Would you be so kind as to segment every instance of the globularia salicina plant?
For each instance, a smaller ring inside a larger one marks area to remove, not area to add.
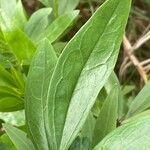
[[[143,89],[132,102],[127,109],[118,79],[113,71],[118,55],[130,10],[131,0],[106,0],[97,10],[87,22],[64,47],[58,41],[74,23],[79,13],[79,10],[73,10],[79,2],[79,0],[71,0],[67,1],[63,0],[40,0],[46,7],[39,9],[28,19],[24,9],[20,0],[0,0],[0,54],[2,58],[0,69],[0,112],[10,112],[25,109],[26,124],[19,129],[7,123],[3,124],[0,140],[0,149],[5,150],[92,150],[123,150],[148,150],[150,147],[150,111],[143,111],[150,107],[149,98],[150,96],[148,91],[150,87],[150,83],[147,83]],[[56,44],[63,48],[62,52],[56,48]]]

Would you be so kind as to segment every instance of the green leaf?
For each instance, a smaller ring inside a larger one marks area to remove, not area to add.
[[[47,106],[46,101],[47,94],[48,88],[55,65],[57,61],[57,58],[53,48],[50,43],[47,39],[44,39],[40,44],[37,51],[36,55],[35,55],[31,64],[27,80],[25,99],[26,105],[25,103],[28,130],[32,139],[33,142],[39,150],[48,150],[50,149],[48,145],[50,141],[48,136],[50,136],[48,132],[46,134],[45,123],[49,121],[45,119],[45,111]]]
[[[140,92],[131,103],[129,107],[129,110],[126,117],[129,117],[139,113],[149,108],[150,106],[150,81],[149,81]]]
[[[8,96],[13,96],[18,97],[18,98],[22,96],[20,91],[17,89],[13,87],[7,86],[0,86],[0,98],[2,98]]]
[[[50,40],[51,43],[58,39],[72,24],[77,17],[79,13],[80,12],[76,10],[76,11],[71,12],[64,14],[60,16],[47,27],[45,31],[41,35],[39,40],[41,40],[46,37]]]
[[[58,13],[60,16],[60,14],[68,12],[74,10],[75,8],[78,4],[80,0],[38,0],[41,2],[46,6],[48,7],[52,7],[53,9],[53,11],[58,11],[58,12],[53,12],[57,14]]]
[[[93,150],[117,150],[115,149],[122,150],[120,149],[129,150],[148,150],[150,146],[150,111],[146,111],[148,112],[145,112],[124,122],[124,124],[120,127],[115,130],[105,137]]]
[[[126,24],[130,8],[131,0],[126,0],[122,1],[118,0],[109,0],[99,8],[93,16],[81,29],[67,45],[60,56],[57,64],[53,74],[48,93],[48,103],[49,125],[46,127],[50,129],[52,136],[51,140],[54,144],[53,147],[60,149],[67,149],[75,138],[82,127],[91,109],[95,102],[97,96],[99,92],[104,85],[111,73],[115,65]]]
[[[23,96],[24,94],[25,86],[24,75],[21,73],[22,72],[17,70],[13,67],[12,66],[10,70],[11,70],[13,80],[17,87],[22,93]]]
[[[0,20],[1,18],[0,26],[5,37],[6,41],[11,49],[13,53],[20,62],[21,64],[26,62],[30,61],[35,51],[35,47],[31,40],[30,40],[24,32],[20,29],[7,17],[3,11],[0,11]]]
[[[30,38],[34,41],[38,41],[39,38],[41,34],[50,22],[49,20],[50,20],[49,16],[51,13],[52,9],[50,8],[43,8],[41,9],[40,9],[33,14],[30,18],[27,24],[26,23],[25,31]]]
[[[7,97],[0,98],[0,112],[11,112],[20,110],[24,108],[24,104],[22,99],[21,98],[10,96],[12,97],[7,96]]]
[[[13,79],[10,73],[6,70],[5,69],[4,67],[0,65],[0,84],[1,86],[8,85],[14,85]]]
[[[8,136],[7,134],[3,134],[0,138],[0,142],[5,144],[7,147],[7,149],[6,150],[16,150],[16,149],[12,142]],[[1,146],[0,148],[1,150],[5,150],[5,149],[1,149]]]
[[[15,24],[16,25],[22,29],[23,30],[25,26],[26,22],[27,24],[27,19],[25,11],[23,7],[22,2],[23,1],[19,0],[18,1],[16,4],[16,6],[13,18],[12,19],[13,22],[14,20]],[[8,4],[9,6],[9,3]]]
[[[105,85],[105,88],[108,94],[109,94],[112,89],[112,87],[113,89],[115,84],[116,86],[116,87],[119,91],[118,90],[119,95],[119,99],[118,104],[119,105],[118,108],[118,119],[120,119],[125,116],[126,113],[128,109],[127,106],[126,102],[123,96],[122,89],[121,91],[121,86],[117,77],[115,73],[113,71],[112,73],[108,79]]]
[[[10,138],[14,144],[16,146],[17,150],[35,150],[35,149],[31,141],[29,141],[31,140],[27,138],[27,134],[24,132],[8,124],[4,124],[3,126],[7,134]]]
[[[104,103],[100,111],[100,113],[97,119],[94,131],[93,140],[93,146],[94,146],[100,142],[98,141],[101,141],[109,132],[113,131],[116,127],[118,115],[118,108],[119,96],[119,92],[118,87],[117,85],[113,87],[108,96],[104,102]]]
[[[12,1],[8,0],[0,0],[0,7],[3,12],[5,12],[6,16],[10,18],[11,19],[13,17],[15,9],[14,9],[16,6],[16,0],[10,0]]]
[[[0,7],[2,10],[10,20],[15,22],[15,26],[16,25],[22,29],[23,29],[24,26],[27,21],[26,15],[23,7],[22,4],[21,0],[15,1],[17,0],[0,0]]]

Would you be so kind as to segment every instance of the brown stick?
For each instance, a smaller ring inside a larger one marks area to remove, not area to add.
[[[131,61],[136,68],[144,82],[146,83],[147,81],[147,77],[146,72],[145,72],[143,67],[142,66],[139,61],[134,54],[133,51],[131,44],[125,35],[124,34],[123,41],[124,50]]]

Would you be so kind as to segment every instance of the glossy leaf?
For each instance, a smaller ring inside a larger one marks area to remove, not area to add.
[[[41,34],[50,22],[49,16],[51,13],[52,9],[50,8],[44,8],[40,9],[34,13],[33,14],[30,18],[27,24],[26,23],[25,31],[30,38],[34,41],[38,41],[39,38]]]
[[[94,103],[99,92],[104,85],[111,73],[115,65],[126,24],[129,12],[130,6],[131,1],[129,0],[119,1],[121,0],[109,0],[99,8],[93,16],[81,29],[68,44],[65,48],[59,59],[53,74],[48,95],[49,125],[52,136],[51,140],[54,143],[53,148],[57,145],[58,149],[67,149],[75,138],[83,125]]]
[[[20,63],[24,63],[30,61],[35,51],[35,47],[31,40],[30,40],[24,32],[20,29],[7,17],[3,11],[0,11],[0,20],[1,18],[0,26],[5,37],[6,41],[11,49],[13,53],[20,62]]]
[[[129,110],[127,114],[127,117],[129,117],[139,113],[149,108],[150,106],[150,81],[149,81],[140,92],[131,103],[129,107]]]
[[[24,132],[8,124],[4,124],[3,126],[7,134],[10,138],[14,144],[16,146],[17,150],[35,150],[33,145],[31,141],[29,141],[31,140],[27,138],[27,134]]]
[[[46,102],[46,100],[48,88],[53,70],[57,61],[57,58],[52,46],[48,40],[43,40],[40,44],[37,51],[36,55],[35,55],[31,64],[28,76],[26,88],[25,100],[26,104],[25,106],[27,121],[28,130],[32,139],[32,140],[38,149],[43,150],[49,150],[49,141],[50,143],[49,136],[50,136],[48,132],[46,133],[45,127],[45,123],[49,120],[45,120],[45,111],[47,107]]]
[[[40,39],[42,39],[46,37],[50,40],[51,43],[58,39],[72,24],[73,22],[77,17],[79,13],[79,11],[75,11],[71,12],[64,14],[60,16],[53,22],[48,26],[41,36]]]
[[[147,111],[126,121],[123,125],[112,132],[103,139],[93,150],[117,150],[123,149],[126,150],[148,150],[150,146],[150,131],[149,133],[150,127],[150,111]]]
[[[105,101],[100,111],[100,113],[97,119],[94,131],[93,140],[93,146],[94,146],[100,142],[98,141],[101,141],[107,134],[115,129],[116,129],[118,114],[118,108],[119,96],[119,92],[117,85],[113,87]]]

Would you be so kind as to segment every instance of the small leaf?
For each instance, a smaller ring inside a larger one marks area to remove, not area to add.
[[[55,65],[57,61],[57,58],[53,48],[48,40],[46,40],[46,39],[40,42],[36,55],[34,57],[30,67],[27,80],[25,96],[25,102],[26,102],[25,106],[28,130],[32,139],[33,142],[39,150],[49,150],[49,142],[51,142],[49,139],[49,132],[46,132],[45,125],[45,123],[49,120],[45,120],[46,117],[45,110],[47,107],[46,100],[48,88]]]
[[[150,81],[149,81],[140,92],[131,103],[129,107],[129,110],[126,117],[129,117],[139,113],[149,108],[150,106]]]
[[[0,98],[0,112],[11,112],[20,110],[24,108],[24,104],[22,99],[21,98],[10,96],[12,97],[6,97]]]
[[[13,79],[10,73],[6,70],[5,69],[4,67],[0,65],[0,84],[1,86],[8,85],[12,85],[10,86],[14,85]]]
[[[77,17],[79,13],[80,12],[76,10],[76,11],[71,12],[61,15],[53,22],[48,26],[41,36],[40,39],[42,39],[46,37],[48,38],[51,43],[52,43],[56,40],[71,26],[73,22]]]
[[[109,132],[113,131],[116,127],[118,115],[118,104],[119,98],[118,100],[119,96],[118,87],[117,85],[113,87],[108,96],[104,102],[104,103],[100,111],[100,113],[97,119],[94,131],[93,140],[93,146],[94,146],[100,142],[98,141],[101,141]]]
[[[51,13],[52,9],[50,8],[43,8],[38,10],[30,17],[30,18],[26,25],[25,30],[25,31],[30,38],[34,41],[38,41],[39,38],[41,34],[50,22],[50,20],[49,16]]]
[[[142,113],[126,121],[125,121],[123,125],[112,132],[103,139],[93,150],[116,150],[116,149],[120,150],[124,149],[125,150],[148,150],[150,146],[150,111],[149,111]]]
[[[122,1],[118,0],[109,0],[99,8],[93,16],[81,29],[73,38],[67,45],[60,56],[57,64],[53,74],[48,93],[48,104],[49,124],[46,128],[50,128],[53,144],[54,149],[68,149],[82,127],[91,109],[95,102],[97,96],[99,92],[102,88],[106,82],[112,71],[115,65],[119,51],[120,46],[126,25],[130,7],[131,0],[126,0]]]
[[[31,141],[29,141],[31,140],[27,138],[27,134],[24,132],[8,124],[4,124],[3,126],[7,134],[10,138],[14,144],[16,146],[17,150],[35,150],[35,149]]]

